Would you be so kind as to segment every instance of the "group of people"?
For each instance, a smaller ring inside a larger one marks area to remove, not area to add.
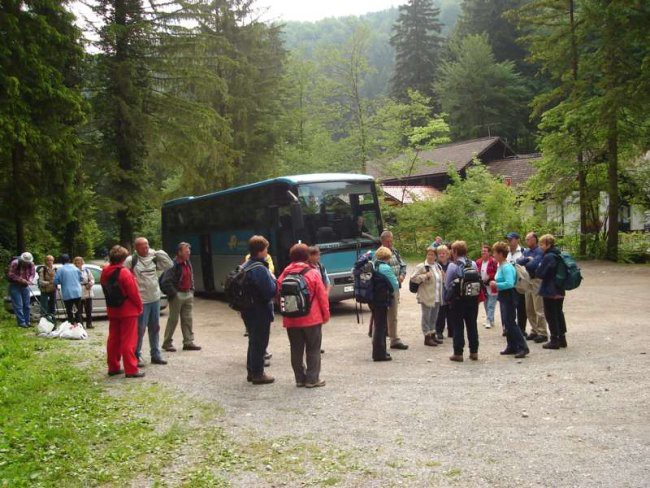
[[[168,352],[175,352],[173,337],[180,319],[184,350],[195,351],[202,349],[194,341],[192,314],[194,285],[189,243],[180,243],[173,261],[165,251],[150,249],[147,238],[139,237],[135,242],[135,251],[132,255],[125,247],[115,246],[109,252],[109,265],[103,269],[100,280],[105,296],[109,321],[109,333],[107,346],[109,375],[124,374],[131,379],[144,376],[140,369],[146,366],[142,352],[145,333],[148,332],[151,364],[167,365],[162,355],[160,344],[160,315],[162,294],[168,295],[169,315],[161,348]],[[43,313],[54,319],[56,308],[57,292],[63,302],[67,320],[74,326],[83,325],[82,312],[85,316],[85,329],[92,329],[92,315],[95,279],[90,269],[86,267],[83,258],[77,257],[72,260],[65,254],[59,259],[62,265],[55,269],[53,256],[48,255],[38,273],[38,284],[40,291],[40,303]],[[27,251],[10,263],[8,274],[10,295],[17,322],[20,327],[30,327],[31,297],[30,287],[34,282],[36,275],[33,256]],[[109,297],[111,293],[118,296],[116,300]]]
[[[566,325],[563,310],[565,291],[557,283],[556,277],[560,252],[552,235],[548,234],[538,238],[533,231],[526,235],[527,248],[521,248],[519,234],[513,232],[506,235],[507,242],[482,245],[481,257],[474,262],[467,256],[468,250],[465,241],[456,241],[448,248],[439,237],[428,249],[425,261],[417,265],[411,280],[417,287],[417,300],[421,307],[424,345],[437,346],[443,342],[443,333],[446,323],[449,337],[453,339],[453,353],[450,360],[462,363],[466,332],[470,360],[478,360],[479,338],[477,322],[480,302],[484,303],[486,315],[485,329],[495,326],[494,314],[497,301],[500,307],[503,334],[506,338],[506,347],[500,354],[523,358],[531,352],[526,342],[543,343],[543,349],[567,348]],[[460,293],[454,285],[470,275],[472,270],[478,275],[477,293]],[[376,251],[376,260],[390,264],[389,245],[392,237],[385,233],[382,238],[383,247]],[[373,310],[375,317],[375,331],[383,329],[383,311]],[[393,292],[399,297],[399,284],[392,280]],[[373,347],[373,359],[385,360],[380,352],[377,356]],[[531,323],[531,331],[526,335],[527,321]],[[391,347],[397,335],[393,328]],[[389,307],[397,307],[398,301],[393,300]],[[395,272],[393,278],[398,278],[402,273]]]
[[[545,349],[567,348],[563,306],[565,291],[556,284],[559,251],[551,234],[538,237],[531,231],[526,237],[527,248],[521,248],[519,234],[512,232],[506,236],[507,242],[483,245],[480,258],[474,262],[467,256],[468,248],[464,240],[445,245],[439,236],[427,250],[424,262],[418,264],[409,280],[409,288],[416,293],[421,309],[421,325],[426,347],[444,343],[444,331],[453,341],[452,361],[463,362],[466,333],[470,360],[478,360],[479,340],[477,321],[480,302],[484,303],[487,330],[495,326],[494,312],[498,301],[506,347],[500,354],[522,358],[529,354],[527,340],[542,344]],[[136,238],[133,255],[122,246],[114,246],[109,253],[109,265],[103,269],[100,280],[106,298],[109,321],[108,354],[108,374],[135,378],[143,376],[144,359],[142,353],[144,335],[148,330],[151,364],[167,364],[159,346],[161,295],[167,295],[170,310],[161,350],[174,353],[173,336],[180,318],[184,350],[195,351],[202,349],[194,341],[192,318],[194,286],[189,243],[180,243],[173,261],[164,251],[151,249],[146,238]],[[320,261],[320,249],[301,243],[293,245],[289,251],[290,263],[276,280],[267,238],[255,235],[248,242],[249,253],[241,267],[252,304],[240,313],[248,334],[247,381],[255,385],[272,384],[275,379],[266,373],[270,327],[274,320],[275,304],[281,302],[282,283],[301,277],[309,303],[307,310],[298,316],[283,315],[283,325],[287,331],[296,386],[311,388],[326,385],[321,377],[322,327],[330,318],[328,291],[331,286],[327,271]],[[392,359],[386,348],[405,351],[409,346],[400,339],[398,332],[398,314],[401,286],[407,278],[407,266],[394,246],[392,232],[381,233],[381,245],[373,254],[373,268],[376,276],[371,323],[373,361],[388,361]],[[92,328],[93,277],[80,258],[71,259],[65,254],[60,260],[64,265],[54,270],[54,257],[48,256],[39,272],[42,306],[53,314],[59,284],[68,319],[72,324],[80,324],[82,310],[86,310],[86,327]],[[9,269],[10,291],[19,327],[29,326],[29,287],[35,276],[32,254],[26,252],[12,262]],[[476,293],[458,292],[458,284],[471,274],[478,276]],[[516,265],[526,269],[526,281],[523,287]],[[531,331],[526,335],[526,323],[531,323]]]
[[[84,259],[78,256],[71,260],[69,255],[63,254],[60,259],[62,265],[56,270],[54,266],[54,257],[50,255],[46,256],[43,264],[39,269],[37,282],[40,292],[39,302],[42,314],[54,318],[56,309],[57,287],[60,287],[60,296],[65,308],[67,319],[73,325],[82,324],[84,317],[86,329],[92,329],[93,288],[95,281],[92,272],[85,266]],[[9,283],[9,292],[18,326],[25,328],[30,327],[31,314],[31,287],[36,277],[36,271],[33,255],[28,252],[24,252],[10,263],[7,275]]]

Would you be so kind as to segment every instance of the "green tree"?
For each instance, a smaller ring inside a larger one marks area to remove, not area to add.
[[[498,134],[506,138],[516,148],[519,139],[525,138],[527,131],[528,110],[526,105],[530,95],[522,76],[516,72],[512,61],[498,62],[495,59],[485,35],[472,35],[450,45],[452,60],[443,63],[440,72],[440,79],[436,86],[436,92],[441,102],[443,112],[448,114],[453,136],[458,139],[472,138]]]
[[[15,250],[23,252],[28,242],[33,245],[39,236],[26,235],[26,230],[40,218],[49,221],[53,215],[41,215],[42,207],[54,202],[63,206],[72,192],[74,180],[80,162],[76,129],[83,118],[84,106],[78,84],[78,70],[82,55],[80,33],[73,23],[74,19],[62,2],[43,0],[7,0],[0,3],[0,114],[0,196],[2,212],[15,227]],[[63,229],[74,218],[67,209],[57,215],[61,220],[55,224]]]
[[[517,42],[518,34],[515,22],[505,14],[521,6],[524,2],[520,0],[463,0],[462,11],[456,27],[456,36],[462,38],[471,35],[483,34],[487,37],[497,62],[510,61],[514,62],[518,71],[532,75],[531,67],[526,61],[527,53],[525,47]]]
[[[405,102],[408,98],[407,89],[417,90],[425,95],[431,95],[433,90],[433,83],[438,69],[442,40],[441,31],[442,25],[439,21],[440,8],[434,7],[433,0],[409,0],[406,4],[399,6],[399,16],[393,27],[393,34],[390,40],[391,45],[395,48],[395,69],[392,80],[392,95],[396,98]]]

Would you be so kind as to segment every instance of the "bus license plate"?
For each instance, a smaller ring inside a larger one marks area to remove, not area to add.
[[[345,294],[346,293],[352,293],[354,291],[354,287],[352,286],[345,286],[343,290]]]

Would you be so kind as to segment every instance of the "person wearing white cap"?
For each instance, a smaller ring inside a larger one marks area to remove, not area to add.
[[[28,252],[24,252],[10,263],[8,274],[8,279],[10,284],[9,289],[13,310],[19,327],[26,328],[30,326],[30,290],[29,286],[33,283],[35,276],[35,271],[34,260],[32,254]]]

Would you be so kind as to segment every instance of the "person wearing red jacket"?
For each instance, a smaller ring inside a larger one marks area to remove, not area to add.
[[[290,250],[290,258],[291,262],[282,273],[277,282],[277,289],[281,290],[283,281],[288,274],[299,274],[306,268],[310,269],[303,275],[308,287],[311,304],[309,312],[306,316],[296,317],[283,317],[283,325],[287,330],[291,352],[291,361],[295,376],[296,386],[310,388],[324,386],[326,381],[320,379],[321,359],[322,325],[328,322],[330,318],[328,294],[319,271],[308,265],[309,249],[306,244],[296,244]]]
[[[484,285],[481,290],[479,297],[479,302],[483,302],[485,307],[486,317],[485,328],[489,329],[494,326],[494,316],[498,295],[497,291],[490,286],[490,282],[494,281],[498,266],[497,262],[490,254],[491,250],[489,244],[482,244],[481,257],[476,262],[477,267],[481,275],[481,279]]]
[[[107,344],[108,376],[113,376],[125,373],[126,378],[139,378],[144,376],[144,372],[139,372],[137,359],[135,355],[135,350],[138,339],[138,318],[144,309],[135,277],[132,272],[124,268],[123,264],[129,253],[123,246],[115,245],[109,253],[109,265],[103,269],[100,280],[106,294],[107,284],[114,274],[118,272],[117,281],[121,294],[125,299],[120,307],[107,307],[109,322],[109,332]],[[124,369],[120,369],[120,359],[123,363]]]

